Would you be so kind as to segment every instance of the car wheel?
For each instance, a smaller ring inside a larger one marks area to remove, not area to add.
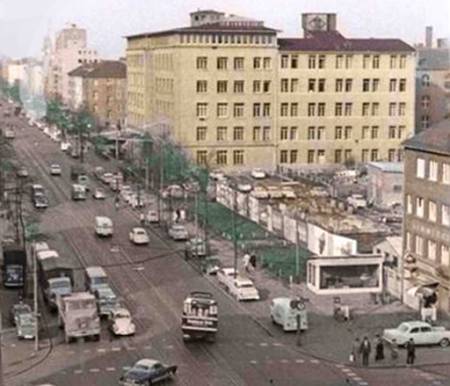
[[[445,338],[441,340],[440,343],[439,343],[441,347],[445,348],[449,346],[450,344],[450,343],[449,339]]]

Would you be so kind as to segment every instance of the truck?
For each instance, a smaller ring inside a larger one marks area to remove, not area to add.
[[[70,171],[70,176],[72,181],[79,181],[79,176],[87,176],[87,174],[85,170],[82,166],[78,165],[73,165],[75,166],[71,166]]]
[[[182,324],[183,341],[188,341],[192,339],[205,339],[214,343],[218,328],[218,309],[217,302],[209,292],[197,291],[192,291],[186,298],[183,303]]]
[[[94,295],[87,292],[77,292],[67,296],[57,296],[58,320],[59,326],[64,330],[65,342],[69,343],[80,338],[91,338],[97,342],[100,338],[100,320],[97,309],[96,299]]]
[[[25,248],[20,245],[16,244],[2,244],[3,254],[3,281],[4,287],[9,288],[23,288],[26,278],[27,260],[27,256]]]
[[[73,268],[69,261],[61,257],[49,257],[49,258],[38,260],[38,275],[43,293],[44,300],[49,306],[51,310],[56,310],[57,306],[57,300],[58,296],[66,296],[72,294],[73,282]]]
[[[84,185],[78,184],[73,184],[71,190],[71,196],[72,200],[76,201],[77,200],[86,200],[87,196],[86,188]]]

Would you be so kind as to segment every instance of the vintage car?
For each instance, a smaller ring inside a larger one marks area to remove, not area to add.
[[[135,325],[132,320],[131,314],[127,309],[123,308],[116,308],[111,311],[109,322],[109,328],[112,333],[116,336],[125,336],[134,335],[136,329]]]
[[[140,227],[133,227],[129,234],[129,238],[132,243],[138,245],[148,244],[149,242],[149,237],[147,232],[144,228]]]
[[[259,300],[260,298],[258,290],[255,287],[253,282],[249,278],[238,276],[229,282],[228,289],[229,293],[239,301],[254,300]]]
[[[201,269],[204,274],[209,275],[215,275],[217,274],[221,267],[221,263],[220,259],[216,256],[209,256],[201,260]]]
[[[50,175],[55,176],[60,176],[62,173],[61,166],[58,164],[55,163],[50,165]]]
[[[173,224],[169,229],[168,233],[171,238],[176,241],[183,241],[188,239],[189,235],[187,230],[185,226],[181,224]]]
[[[308,330],[307,312],[305,308],[305,304],[300,299],[294,298],[283,297],[273,298],[270,305],[270,314],[272,322],[281,326],[285,332],[292,331],[298,331],[299,327],[301,331]]]
[[[207,246],[205,242],[202,238],[198,237],[194,237],[187,241],[185,247],[185,254],[186,258],[189,258],[193,256],[198,257],[205,257],[207,253]]]
[[[410,321],[401,323],[396,329],[385,329],[383,332],[383,339],[390,343],[395,339],[397,344],[400,346],[404,346],[411,337],[414,341],[415,345],[439,345],[442,347],[448,347],[450,344],[450,331],[445,329],[444,327],[436,327],[432,326],[428,323],[420,321]]]
[[[134,364],[129,370],[126,370],[120,379],[120,383],[126,385],[152,385],[158,382],[172,378],[176,374],[177,366],[175,365],[168,366],[154,359],[141,359]]]
[[[16,327],[17,337],[20,339],[34,339],[35,335],[36,327],[36,316],[31,313],[22,313],[17,316],[16,322]]]
[[[147,213],[146,217],[146,221],[149,223],[158,223],[159,221],[159,216],[158,211],[154,210],[149,210]]]
[[[26,304],[22,302],[15,304],[11,307],[9,317],[10,315],[10,321],[12,325],[16,326],[19,315],[24,314],[31,314],[32,312],[31,307],[27,304]]]
[[[220,269],[217,273],[217,276],[219,283],[223,285],[227,288],[229,287],[230,283],[234,278],[234,276],[238,274],[237,273],[233,267],[225,267]]]
[[[104,190],[101,188],[95,188],[93,192],[93,198],[99,200],[105,199],[106,197]]]
[[[18,168],[16,173],[18,177],[20,177],[24,178],[29,176],[28,170],[23,166],[22,166]]]

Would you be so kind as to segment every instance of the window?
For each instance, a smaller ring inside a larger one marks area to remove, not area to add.
[[[311,164],[314,163],[314,159],[315,151],[313,150],[308,150],[307,157],[307,163]]]
[[[325,139],[325,127],[322,126],[317,128],[317,140]]]
[[[227,139],[227,127],[222,126],[218,126],[220,127],[217,127],[217,141],[226,141]]]
[[[326,56],[324,55],[319,55],[318,58],[318,68],[320,69],[324,69],[325,67],[326,60]]]
[[[401,92],[405,92],[406,90],[406,79],[400,79],[399,82],[399,91]]]
[[[428,203],[428,220],[434,222],[438,221],[437,220],[437,207],[436,203],[430,200]]]
[[[217,69],[222,70],[226,70],[227,68],[227,66],[228,58],[224,57],[218,57],[217,60]]]
[[[395,162],[396,154],[396,149],[388,149],[388,161],[391,162]]]
[[[370,128],[369,126],[363,126],[362,129],[362,139],[367,139],[369,138]]]
[[[220,118],[226,118],[228,115],[228,104],[226,103],[218,103],[217,106],[217,117]]]
[[[259,80],[254,80],[253,83],[253,92],[256,93],[261,93],[262,88],[261,87],[261,81]]]
[[[416,234],[415,240],[416,242],[415,247],[415,251],[417,255],[422,256],[423,256],[423,246],[424,246],[423,242],[423,238],[417,235]]]
[[[424,199],[421,197],[417,197],[416,200],[416,216],[423,218],[424,216]]]
[[[352,87],[353,81],[352,79],[346,79],[345,82],[345,90],[346,92],[350,92],[352,91]]]
[[[269,93],[270,91],[270,83],[272,83],[268,80],[267,80],[263,82],[263,92],[265,93]]]
[[[288,68],[289,64],[289,56],[287,55],[282,55],[281,58],[281,68]]]
[[[298,161],[298,150],[291,150],[290,155],[290,162],[291,164],[299,162]]]
[[[429,166],[428,179],[431,181],[437,182],[438,180],[438,163],[435,161],[430,160],[429,162]]]
[[[253,129],[253,140],[256,141],[260,141],[261,139],[261,127],[257,126],[256,125]]]
[[[339,150],[335,150],[334,162],[337,163],[342,163],[342,150],[338,149]]]
[[[365,103],[362,104],[362,114],[363,116],[367,116],[369,115],[370,103],[365,102]]]
[[[234,69],[237,70],[243,70],[244,68],[244,58],[242,57],[235,57],[234,60]]]
[[[244,163],[244,151],[242,150],[234,150],[233,153],[233,164],[236,165],[243,165]]]
[[[318,92],[325,92],[325,79],[319,79],[318,82]]]
[[[282,79],[281,78],[281,82],[280,84],[281,88],[281,92],[288,92],[289,90],[289,79],[284,79],[286,78]]]
[[[290,138],[288,139],[293,140],[297,140],[297,136],[298,128],[295,126],[294,126],[290,128]]]
[[[261,115],[261,104],[259,103],[254,103],[253,106],[253,117],[260,117]]]
[[[419,178],[425,178],[425,160],[421,158],[417,158],[416,161],[416,177]]]
[[[254,57],[253,60],[253,68],[256,69],[260,69],[261,67],[261,57]]]
[[[342,116],[343,110],[343,104],[341,103],[336,103],[335,106],[335,116]]]
[[[343,79],[336,79],[335,84],[335,91],[338,92],[342,92],[343,90]]]
[[[298,103],[292,103],[291,106],[291,114],[289,114],[293,117],[299,116],[298,115]],[[320,108],[320,105],[319,106]]]
[[[407,194],[406,197],[406,204],[407,214],[412,214],[413,212],[412,202],[412,198],[411,195]]]
[[[346,149],[344,152],[344,159],[345,161],[349,161],[353,159],[352,153],[352,149]]]
[[[197,93],[206,93],[207,91],[207,81],[205,80],[198,80],[196,85]]]
[[[342,126],[336,126],[335,129],[335,139],[342,139],[343,135],[343,130]]]
[[[397,55],[391,55],[390,58],[390,68],[393,69],[397,67]]]
[[[201,127],[197,127],[196,132],[196,140],[198,141],[202,141],[206,140],[207,127],[203,127],[203,126]]]
[[[346,69],[348,69],[352,68],[353,56],[354,55],[346,55],[345,58],[345,65]]]
[[[233,140],[236,141],[240,141],[244,140],[244,128],[240,126],[233,128]]]
[[[244,115],[244,104],[242,103],[235,103],[233,107],[233,116],[236,117],[243,117]]]
[[[429,123],[430,119],[428,115],[422,115],[421,119],[421,123],[422,129],[427,129],[429,127]]]
[[[315,69],[316,67],[316,55],[309,55],[308,60],[308,68],[311,69]]]
[[[377,116],[379,113],[379,103],[372,103],[372,116]]]
[[[442,183],[445,184],[450,185],[450,164],[444,163],[442,165]]]
[[[325,107],[326,107],[325,103],[318,103],[318,116],[325,116]]]
[[[380,66],[380,56],[378,55],[374,55],[372,59],[372,66],[374,69],[378,69]]]
[[[337,69],[339,69],[343,68],[343,55],[338,55],[336,56],[335,67]]]
[[[442,205],[442,225],[446,226],[450,226],[450,206],[444,205]]]
[[[426,95],[423,95],[421,98],[421,105],[424,110],[429,109],[430,105],[430,96]]]
[[[397,88],[397,79],[390,79],[389,84],[389,91],[392,92],[396,92]]]
[[[428,240],[427,246],[428,254],[428,259],[433,260],[433,261],[436,260],[436,250],[437,250],[436,246],[436,242],[432,241],[433,240]]]
[[[238,81],[234,81],[234,85],[233,89],[234,93],[243,93],[244,91],[244,81],[242,80],[236,80]]]
[[[372,149],[371,152],[371,161],[378,161],[378,149]]]
[[[402,68],[406,68],[406,55],[401,55],[400,58],[400,66],[398,67]]]
[[[450,248],[447,246],[443,244],[441,246],[441,264],[448,267],[450,262]]]
[[[270,135],[271,130],[269,126],[265,126],[264,128],[263,126],[263,141],[269,141],[271,136]]]
[[[291,68],[298,68],[298,55],[291,55]]]
[[[367,149],[362,149],[362,154],[361,152],[362,156],[361,154],[362,161],[363,163],[367,163],[369,160],[369,150]]]
[[[292,80],[291,78],[291,90],[289,91],[294,92],[298,92],[299,88],[299,80],[297,78],[293,78]]]
[[[207,69],[207,65],[208,61],[207,62],[207,57],[197,57],[196,64],[198,69],[206,70]]]
[[[403,134],[404,134],[406,130],[406,126],[399,126],[398,129],[398,137],[399,139],[403,138]]]
[[[396,138],[396,126],[389,126],[388,133],[388,137],[389,139],[393,139]]]
[[[202,165],[206,165],[207,163],[207,151],[201,150],[202,151],[197,151],[196,156],[196,158],[197,164]]]
[[[352,137],[352,126],[346,126],[345,129],[344,134],[344,138],[347,139],[351,139]]]
[[[282,103],[281,105],[280,112],[280,116],[284,117],[288,116],[289,104],[287,103]]]
[[[217,165],[226,165],[227,163],[227,151],[225,150],[218,150],[216,154],[216,161]]]
[[[372,92],[377,92],[379,88],[379,86],[380,80],[378,79],[373,79],[372,82]]]
[[[202,118],[206,117],[208,112],[208,104],[206,103],[197,103],[196,112],[197,117]]]
[[[271,69],[271,58],[269,57],[264,57],[263,60],[263,68],[267,70],[267,69]]]
[[[363,58],[363,68],[366,69],[369,67],[370,55],[364,55]]]
[[[402,102],[400,103],[399,104],[399,108],[398,115],[401,116],[405,116],[406,112],[406,103]]]
[[[429,87],[430,85],[430,76],[428,74],[424,74],[423,76],[422,74],[421,81],[422,87]]]
[[[316,104],[314,103],[308,103],[308,116],[315,116],[315,110]]]
[[[308,127],[307,138],[309,140],[314,140],[315,138],[315,134],[316,130],[315,127],[311,126],[312,127]]]
[[[270,105],[271,107],[270,103],[264,103],[263,106],[263,116],[265,117],[269,117],[271,115],[270,110],[271,112]]]
[[[352,114],[352,103],[345,103],[344,115],[347,116],[351,116]]]
[[[309,79],[308,82],[308,91],[310,92],[314,92],[315,90],[316,79]]]
[[[286,150],[281,150],[280,153],[280,163],[288,163],[288,151]]]
[[[288,138],[288,127],[281,127],[280,132],[280,140],[287,140]]]
[[[396,110],[397,104],[395,103],[389,103],[389,116],[395,116],[396,114]]]
[[[217,93],[226,93],[227,91],[227,81],[221,80],[219,81],[217,81]]]
[[[369,92],[370,90],[370,79],[363,79],[363,84],[362,91],[365,92]]]

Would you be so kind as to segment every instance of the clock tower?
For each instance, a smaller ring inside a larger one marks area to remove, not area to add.
[[[336,13],[307,13],[302,15],[302,26],[304,33],[305,38],[309,37],[311,32],[322,31],[336,31]]]

